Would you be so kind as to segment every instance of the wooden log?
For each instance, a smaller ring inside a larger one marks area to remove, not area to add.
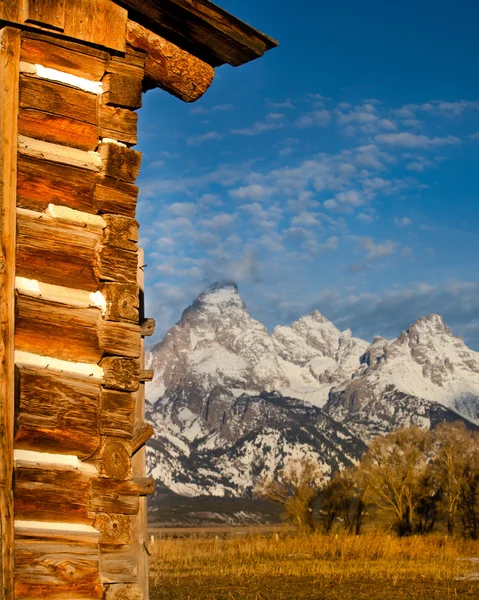
[[[16,315],[15,349],[69,361],[92,363],[97,364],[104,353],[99,344],[98,329],[101,318],[101,311],[96,308],[82,308],[17,294]]]
[[[134,217],[136,212],[136,207],[138,195],[138,187],[132,184],[107,177],[98,180],[96,186],[94,199],[98,206],[99,213],[111,213],[130,217]]]
[[[141,153],[130,148],[113,143],[101,143],[98,148],[98,151],[102,161],[102,175],[130,183],[134,183],[139,173],[141,162]]]
[[[133,425],[135,405],[135,394],[102,388],[101,393],[100,432],[103,435],[131,439],[133,432]]]
[[[107,105],[112,105],[129,109],[139,109],[142,105],[142,77],[138,77],[127,74],[113,73],[107,73],[102,80],[103,89],[102,102]]]
[[[145,598],[149,598],[149,566],[148,533],[147,517],[148,511],[146,495],[139,498],[139,506],[138,515],[134,520],[134,542],[137,554],[138,574],[138,585],[144,592]],[[137,479],[146,477],[146,449],[143,445],[132,457],[132,463],[133,477]],[[141,383],[136,394],[135,413],[135,430],[145,422],[145,384]],[[140,307],[140,320],[144,320],[144,292],[145,288],[144,279],[144,252],[141,248],[138,253],[138,264],[137,281],[140,291],[141,298]],[[140,369],[145,370],[145,342],[142,338],[142,350],[140,360]]]
[[[136,453],[154,434],[154,429],[150,423],[144,422],[136,424],[130,446],[132,455]]]
[[[97,202],[94,196],[96,181],[96,175],[90,171],[25,156],[18,156],[17,203],[18,207],[43,212],[50,203],[94,214],[98,213]]]
[[[101,81],[110,58],[108,53],[93,47],[71,41],[53,37],[38,33],[22,31],[21,60],[27,62],[40,65],[94,81]]]
[[[119,514],[134,515],[138,513],[139,502],[138,489],[136,485],[130,481],[122,481],[101,478],[92,480],[88,505],[89,510],[98,513]]]
[[[100,284],[100,290],[106,301],[106,310],[104,318],[113,321],[124,321],[138,323],[139,315],[139,292],[137,284],[117,283],[106,282]]]
[[[42,140],[51,143],[59,144],[88,151],[94,151],[98,144],[99,128],[95,125],[90,125],[77,120],[55,115],[45,112],[29,109],[21,109],[19,115],[19,121],[18,125],[20,134],[28,137]]]
[[[121,391],[135,391],[139,388],[140,368],[140,364],[138,359],[125,358],[119,357],[106,357],[101,360],[100,365],[104,371],[104,384],[106,388],[115,389]]]
[[[67,528],[63,525],[59,527],[54,523],[48,529],[44,527],[42,523],[26,521],[21,522],[17,521],[15,524],[15,540],[39,540],[43,542],[49,541],[57,543],[67,543],[72,542],[79,544],[97,546],[100,538],[100,532],[89,527],[78,527],[77,524],[72,524],[70,528]]]
[[[145,600],[146,598],[142,589],[136,584],[111,584],[107,586],[105,593],[104,600]]]
[[[82,458],[90,456],[97,450],[100,444],[99,418],[100,400],[100,384],[85,379],[37,368],[19,367],[17,371],[17,384],[16,389],[17,405],[15,435],[15,448],[53,453],[73,454]]]
[[[102,104],[99,108],[99,117],[100,137],[105,138],[111,138],[124,143],[132,145],[137,144],[137,130],[138,114],[129,110],[114,106],[110,106]]]
[[[99,268],[100,279],[104,281],[112,281],[130,283],[136,283],[136,277],[137,253],[116,248],[112,248],[107,246],[103,246],[99,258],[100,263]]]
[[[100,448],[96,454],[88,460],[97,466],[98,473],[100,478],[106,478],[114,480],[126,480],[131,479],[132,472],[129,448],[126,442],[118,438],[102,437]]]
[[[109,0],[74,0],[65,15],[65,35],[93,44],[116,50],[120,52],[125,52],[126,48],[125,32],[128,13],[126,9]]]
[[[127,42],[133,46],[146,52],[145,75],[146,80],[143,88],[150,89],[158,87],[186,102],[194,102],[202,96],[211,84],[214,76],[214,69],[210,65],[182,49],[176,45],[142,26],[134,21],[128,20],[127,35]]]
[[[18,112],[20,41],[20,30],[7,27],[0,30],[0,217],[0,421],[0,595],[6,600],[13,600],[14,559],[13,555],[14,533],[14,512],[12,488],[13,461],[14,381],[14,330],[15,316],[14,311],[16,224],[16,199],[17,153],[16,148]]]
[[[99,332],[99,342],[100,346],[104,352],[111,355],[124,356],[134,358],[138,358],[140,355],[141,334],[139,326],[131,323],[108,321],[105,320],[100,323]]]
[[[133,546],[129,545],[121,546],[100,546],[100,578],[103,583],[135,583],[137,576],[137,564],[135,552]]]
[[[98,172],[101,167],[101,160],[98,154],[94,152],[86,152],[78,149],[51,143],[21,135],[18,135],[18,150],[21,155],[42,159],[93,171]]]
[[[147,381],[151,381],[154,377],[154,370],[148,369],[150,370],[141,370],[140,373],[140,380],[143,382]]]
[[[65,11],[64,0],[26,0],[24,4],[25,10],[25,22],[34,23],[41,26],[54,29],[63,30],[65,21]]]
[[[35,464],[16,461],[14,491],[15,519],[28,520],[92,524],[95,517],[89,508],[90,494],[90,488],[92,480],[91,474],[69,466],[61,465]]]
[[[16,262],[17,276],[40,280],[47,283],[91,291],[96,291],[98,287],[100,269],[98,251],[99,242],[103,231],[96,227],[64,223],[45,215],[22,209],[17,209],[17,247]]]
[[[139,237],[138,233],[139,225],[137,220],[122,216],[114,215],[105,215],[104,218],[107,225],[104,231],[103,244],[112,247],[136,252],[138,249],[137,244]]]
[[[121,514],[115,514],[97,513],[93,526],[100,532],[100,536],[99,541],[101,545],[127,545],[131,543],[131,536],[132,516]]]
[[[21,75],[20,80],[20,107],[38,110],[80,121],[87,124],[96,125],[98,120],[96,96],[87,92],[64,84],[25,75]]]
[[[133,479],[134,483],[138,486],[139,496],[145,496],[154,494],[155,490],[155,480],[150,477],[141,477],[143,478],[138,477]]]
[[[151,318],[149,318],[144,320],[140,323],[141,335],[145,337],[153,335],[156,323],[155,319]]]
[[[51,600],[85,600],[102,599],[104,590],[99,577],[99,553],[97,544],[71,541],[65,543],[60,540],[24,539],[16,539],[15,548],[15,600],[30,600],[40,598]]]
[[[131,10],[129,14],[153,30],[166,35],[170,39],[177,42],[213,66],[217,66],[227,63],[237,66],[263,55],[265,51],[278,45],[276,41],[243,22],[208,0],[171,0],[166,3],[153,0],[124,0],[124,4]]]

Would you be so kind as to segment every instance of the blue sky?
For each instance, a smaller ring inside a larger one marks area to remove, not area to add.
[[[220,6],[279,40],[281,46],[258,60],[238,68],[226,66],[217,69],[214,82],[201,100],[189,106],[159,90],[146,93],[140,115],[139,148],[144,154],[139,181],[141,242],[146,251],[147,313],[157,319],[157,337],[179,319],[182,311],[207,285],[219,280],[236,281],[252,315],[270,327],[287,323],[317,308],[342,329],[350,327],[355,335],[370,339],[375,335],[395,336],[421,315],[437,311],[470,346],[479,350],[479,202],[479,92],[477,28],[479,8],[474,2],[408,1],[392,4],[377,0],[305,2],[223,0]]]

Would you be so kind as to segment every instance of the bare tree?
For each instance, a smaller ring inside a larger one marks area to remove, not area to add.
[[[269,477],[258,483],[257,490],[257,495],[267,500],[281,504],[284,508],[285,516],[291,522],[301,531],[313,532],[315,528],[313,509],[317,498],[319,489],[318,485],[321,478],[321,470],[317,462],[311,458],[305,457],[298,461],[290,461],[278,475],[277,479]]]
[[[323,529],[329,533],[336,518],[340,519],[347,532],[359,535],[361,529],[365,506],[364,499],[364,492],[362,481],[358,476],[358,470],[354,468],[350,468],[336,473],[322,488],[320,492],[320,505],[323,517]]]
[[[433,438],[434,446],[434,456],[431,467],[434,482],[439,491],[441,499],[441,505],[446,515],[448,533],[452,536],[459,511],[461,515],[464,528],[473,531],[477,528],[473,516],[475,512],[478,469],[478,436],[467,430],[462,422],[451,423],[442,424],[435,430]]]
[[[369,449],[362,459],[360,470],[365,482],[366,498],[381,511],[393,517],[394,525],[399,535],[409,535],[420,528],[419,524],[418,513],[422,503],[429,493],[428,487],[424,485],[424,481],[427,476],[430,440],[430,433],[417,427],[411,427],[388,434],[384,437],[377,437],[371,443]]]

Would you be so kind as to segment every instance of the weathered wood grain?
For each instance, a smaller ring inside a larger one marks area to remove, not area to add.
[[[32,138],[39,139],[50,143],[61,144],[71,147],[87,151],[95,150],[98,144],[99,128],[95,125],[91,125],[81,121],[36,110],[30,109],[20,109],[18,126],[20,134]]]
[[[22,31],[21,60],[29,63],[41,65],[94,81],[101,81],[110,58],[108,53],[93,47],[71,41],[53,37],[38,33]]]
[[[91,291],[96,291],[98,287],[100,269],[98,251],[102,233],[101,228],[64,223],[45,215],[22,209],[17,209],[17,243],[16,264],[17,276],[40,280],[47,283]]]
[[[103,435],[131,439],[133,432],[133,428],[135,404],[135,394],[102,388],[101,393],[100,432]]]
[[[154,494],[155,490],[155,480],[151,477],[135,477],[133,480],[138,487],[139,495],[141,496],[145,496],[149,495]]]
[[[26,75],[20,76],[20,106],[23,108],[29,108],[80,121],[89,124],[96,125],[98,120],[97,99],[95,95],[79,89],[64,84]]]
[[[60,539],[43,539],[18,538],[15,545],[15,600],[29,600],[41,598],[52,600],[69,600],[102,599],[104,590],[99,577],[99,554],[97,544],[73,541],[65,542]]]
[[[99,107],[99,117],[100,137],[105,138],[111,138],[124,143],[132,145],[137,144],[137,133],[138,115],[134,112],[120,107],[101,104]]]
[[[98,473],[100,478],[107,478],[113,480],[126,480],[131,479],[132,473],[129,446],[125,441],[118,438],[106,437],[102,437],[100,447],[97,453],[88,460],[97,466]]]
[[[135,583],[137,578],[137,563],[134,546],[129,545],[122,546],[100,546],[100,578],[103,583]]]
[[[130,515],[98,513],[96,517],[93,525],[100,533],[99,543],[103,545],[127,545],[131,543],[131,534],[132,518]]]
[[[65,16],[65,35],[97,45],[124,52],[126,48],[125,31],[126,33],[127,10],[114,2],[107,0],[76,0],[70,3]]]
[[[128,74],[112,73],[107,73],[102,80],[103,88],[102,102],[107,105],[112,105],[129,109],[139,109],[142,105],[142,87],[143,81],[142,77],[133,76]]]
[[[104,353],[99,344],[98,329],[101,318],[101,311],[96,308],[81,308],[17,294],[15,344],[15,349],[65,360],[97,364]]]
[[[86,152],[78,149],[39,140],[25,136],[19,134],[18,139],[18,152],[22,155],[59,163],[97,172],[101,169],[101,160],[99,156],[96,152]]]
[[[128,20],[127,41],[134,47],[145,51],[146,55],[144,88],[150,89],[158,87],[186,102],[194,102],[202,96],[211,84],[214,76],[214,71],[213,67],[162,37],[150,31],[135,21]]]
[[[17,404],[15,424],[15,448],[54,453],[73,454],[82,458],[90,456],[98,449],[100,442],[99,414],[100,410],[100,384],[85,379],[37,368],[18,367],[16,391]]]
[[[137,245],[139,237],[138,231],[139,227],[139,224],[137,220],[122,216],[116,215],[105,215],[104,219],[107,225],[104,231],[104,235],[102,241],[104,245],[131,251],[135,252],[139,249]]]
[[[25,0],[24,4],[25,12],[25,22],[35,23],[44,27],[63,30],[65,19],[65,0]]]
[[[208,0],[170,0],[160,3],[155,0],[124,0],[125,5],[131,9],[130,16],[155,32],[166,37],[213,66],[217,66],[227,63],[233,66],[238,66],[263,55],[265,51],[278,45],[276,41],[243,22]]]
[[[105,353],[110,355],[123,356],[134,358],[140,357],[141,334],[139,326],[131,323],[108,321],[105,320],[100,323],[99,332],[99,342],[100,346]]]
[[[152,336],[154,333],[156,323],[155,319],[151,318],[147,318],[140,323],[141,335],[145,337]]]
[[[94,214],[98,213],[97,202],[94,196],[96,181],[96,175],[90,171],[25,156],[18,156],[17,207],[43,212],[50,203]]]
[[[69,466],[59,465],[34,464],[16,461],[14,490],[15,512],[15,519],[26,520],[93,524],[94,516],[89,507],[92,475]]]
[[[108,281],[130,283],[135,283],[136,279],[137,253],[117,248],[113,248],[106,246],[102,246],[99,258],[99,269],[100,279],[104,281]]]
[[[154,434],[154,430],[151,424],[150,424],[145,421],[142,422],[138,421],[135,426],[130,446],[131,454],[135,454]]]
[[[104,384],[106,388],[115,389],[121,391],[135,391],[139,388],[140,374],[140,363],[138,359],[125,358],[119,357],[105,357],[101,360],[100,365],[104,371]]]
[[[135,284],[105,282],[100,284],[100,290],[106,301],[106,310],[104,318],[113,321],[122,321],[138,323],[139,317],[139,293],[138,286]]]
[[[136,584],[111,584],[106,588],[104,600],[144,600],[147,598],[141,588]]]
[[[97,203],[99,212],[104,213],[111,213],[130,217],[134,217],[136,212],[136,207],[138,195],[138,189],[135,185],[107,177],[98,180],[95,191],[95,202]]]
[[[122,481],[101,478],[92,480],[88,505],[89,510],[97,513],[118,514],[134,515],[138,513],[139,501],[138,488],[132,481]]]
[[[132,149],[113,143],[101,143],[98,148],[99,153],[102,161],[102,175],[130,183],[134,183],[139,173],[142,155],[141,153]]]
[[[2,598],[13,600],[13,547],[14,533],[13,524],[14,514],[12,488],[13,458],[14,382],[14,310],[16,226],[16,191],[17,157],[16,145],[17,133],[19,83],[20,35],[19,30],[7,27],[0,30],[0,217],[0,421],[0,586]]]

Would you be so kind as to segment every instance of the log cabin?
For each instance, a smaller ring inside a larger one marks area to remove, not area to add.
[[[145,472],[145,443],[153,431],[144,418],[144,383],[153,375],[144,368],[144,338],[153,333],[154,323],[143,315],[143,257],[138,245],[138,226],[135,215],[141,154],[132,147],[137,143],[137,111],[141,106],[143,92],[158,87],[188,103],[201,97],[213,81],[214,69],[224,64],[238,66],[261,56],[278,43],[206,0],[0,0],[0,571],[1,599],[146,600],[148,595],[146,496],[153,487]]]

